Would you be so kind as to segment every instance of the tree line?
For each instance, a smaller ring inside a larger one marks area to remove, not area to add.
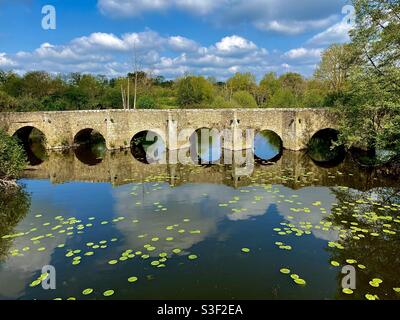
[[[67,75],[52,75],[44,71],[33,71],[21,76],[13,72],[0,71],[0,111],[51,111],[97,109],[119,109],[124,107],[122,92],[129,93],[130,108],[133,108],[135,81],[137,85],[137,102],[136,107],[141,109],[158,108],[162,109],[171,108],[240,108],[299,107],[325,107],[329,99],[329,88],[324,81],[316,78],[308,79],[297,73],[286,73],[278,77],[275,73],[267,73],[258,84],[255,76],[250,73],[237,73],[225,82],[217,81],[213,78],[206,78],[202,76],[186,75],[173,81],[166,80],[162,76],[154,77],[142,71],[131,73],[124,77],[108,79],[106,76],[74,73]]]

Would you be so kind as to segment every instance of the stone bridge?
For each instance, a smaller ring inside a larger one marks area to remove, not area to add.
[[[40,130],[46,138],[46,148],[51,149],[63,148],[74,145],[78,136],[95,130],[103,136],[106,142],[106,146],[108,150],[128,148],[134,136],[142,131],[151,131],[159,135],[163,140],[167,148],[172,150],[187,147],[188,140],[192,133],[199,129],[206,128],[215,129],[222,133],[224,129],[231,129],[233,139],[230,145],[223,144],[225,148],[235,150],[251,148],[253,143],[251,139],[244,143],[246,135],[244,130],[253,129],[257,132],[267,130],[273,131],[281,138],[284,148],[290,150],[301,150],[306,148],[308,142],[314,134],[323,129],[336,129],[333,113],[327,109],[198,109],[194,110],[188,109],[186,110],[106,110],[84,111],[46,112],[12,113],[0,113],[0,127],[11,135],[18,132],[19,136],[28,136],[33,128]],[[185,134],[173,143],[171,139],[183,130],[187,130]]]

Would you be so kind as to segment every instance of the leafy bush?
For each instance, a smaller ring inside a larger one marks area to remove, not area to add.
[[[216,96],[213,101],[212,103],[212,107],[217,109],[220,108],[237,108],[238,106],[235,100],[229,101],[224,98],[225,97],[220,96]]]
[[[155,98],[153,98],[149,96],[143,96],[139,98],[137,102],[139,108],[142,109],[153,109],[156,107],[156,103],[154,99]]]
[[[254,98],[251,94],[246,91],[237,91],[239,92],[235,92],[232,97],[235,102],[241,107],[248,108],[253,108],[257,107],[257,104]]]
[[[4,131],[0,130],[0,180],[12,180],[18,178],[20,174],[26,165],[26,156],[22,146],[17,142],[17,140],[7,135]]]
[[[177,86],[178,90],[178,94],[177,101],[179,106],[183,107],[207,104],[212,102],[213,92],[213,85],[203,77],[192,76],[188,76],[179,80]]]

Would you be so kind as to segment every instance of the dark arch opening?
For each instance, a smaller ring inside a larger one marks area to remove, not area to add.
[[[220,135],[218,131],[206,127],[197,129],[191,136],[189,140],[190,140],[190,155],[194,163],[207,165],[212,164],[219,162],[222,156],[222,140]]]
[[[149,164],[160,163],[164,159],[166,151],[166,146],[164,141],[160,135],[153,131],[149,130],[147,130],[136,133],[131,140],[130,144],[131,148],[131,153],[135,159],[145,164]]]
[[[36,166],[41,164],[45,161],[47,157],[46,146],[46,138],[43,132],[36,128],[31,126],[27,126],[19,129],[15,132],[13,136],[20,142],[23,147],[25,151],[27,156],[28,162],[31,166]]]
[[[307,153],[312,160],[318,165],[325,167],[334,167],[340,164],[344,159],[346,154],[344,145],[337,145],[339,138],[339,132],[334,129],[326,128],[328,129],[323,129],[314,134],[314,135],[310,140],[308,144],[308,149]]]
[[[278,161],[281,157],[283,153],[283,144],[282,140],[278,134],[273,131],[269,130],[264,130],[259,132],[255,135],[254,142],[254,148],[255,160],[259,163],[263,164],[267,164]]]
[[[75,135],[74,140],[74,153],[78,160],[87,165],[92,166],[96,165],[102,162],[106,152],[106,143],[105,139],[99,132],[91,128],[87,128],[80,131]]]

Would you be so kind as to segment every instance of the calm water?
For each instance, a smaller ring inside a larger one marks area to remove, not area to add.
[[[100,152],[97,156],[90,156],[81,151],[49,154],[41,164],[29,168],[20,183],[25,189],[16,195],[1,194],[0,201],[0,298],[5,299],[217,299],[365,299],[366,294],[375,295],[381,299],[399,299],[400,295],[393,290],[400,287],[400,238],[400,181],[375,170],[366,170],[356,165],[349,156],[337,166],[318,165],[305,154],[272,149],[256,151],[257,157],[275,158],[275,163],[257,161],[251,176],[240,176],[238,167],[218,165],[189,166],[177,165],[150,165],[135,159],[129,151],[113,153]],[[357,287],[352,294],[343,294],[341,286],[343,265],[353,265],[356,270]],[[45,264],[56,267],[57,290],[44,290],[37,281]],[[305,286],[295,283],[296,276],[306,281]],[[114,289],[114,295],[105,298],[103,292]],[[88,296],[81,293],[86,289],[94,289]],[[282,268],[291,269],[289,274],[281,273]],[[331,261],[338,262],[338,266],[332,266]],[[242,252],[247,247],[251,252]]]

